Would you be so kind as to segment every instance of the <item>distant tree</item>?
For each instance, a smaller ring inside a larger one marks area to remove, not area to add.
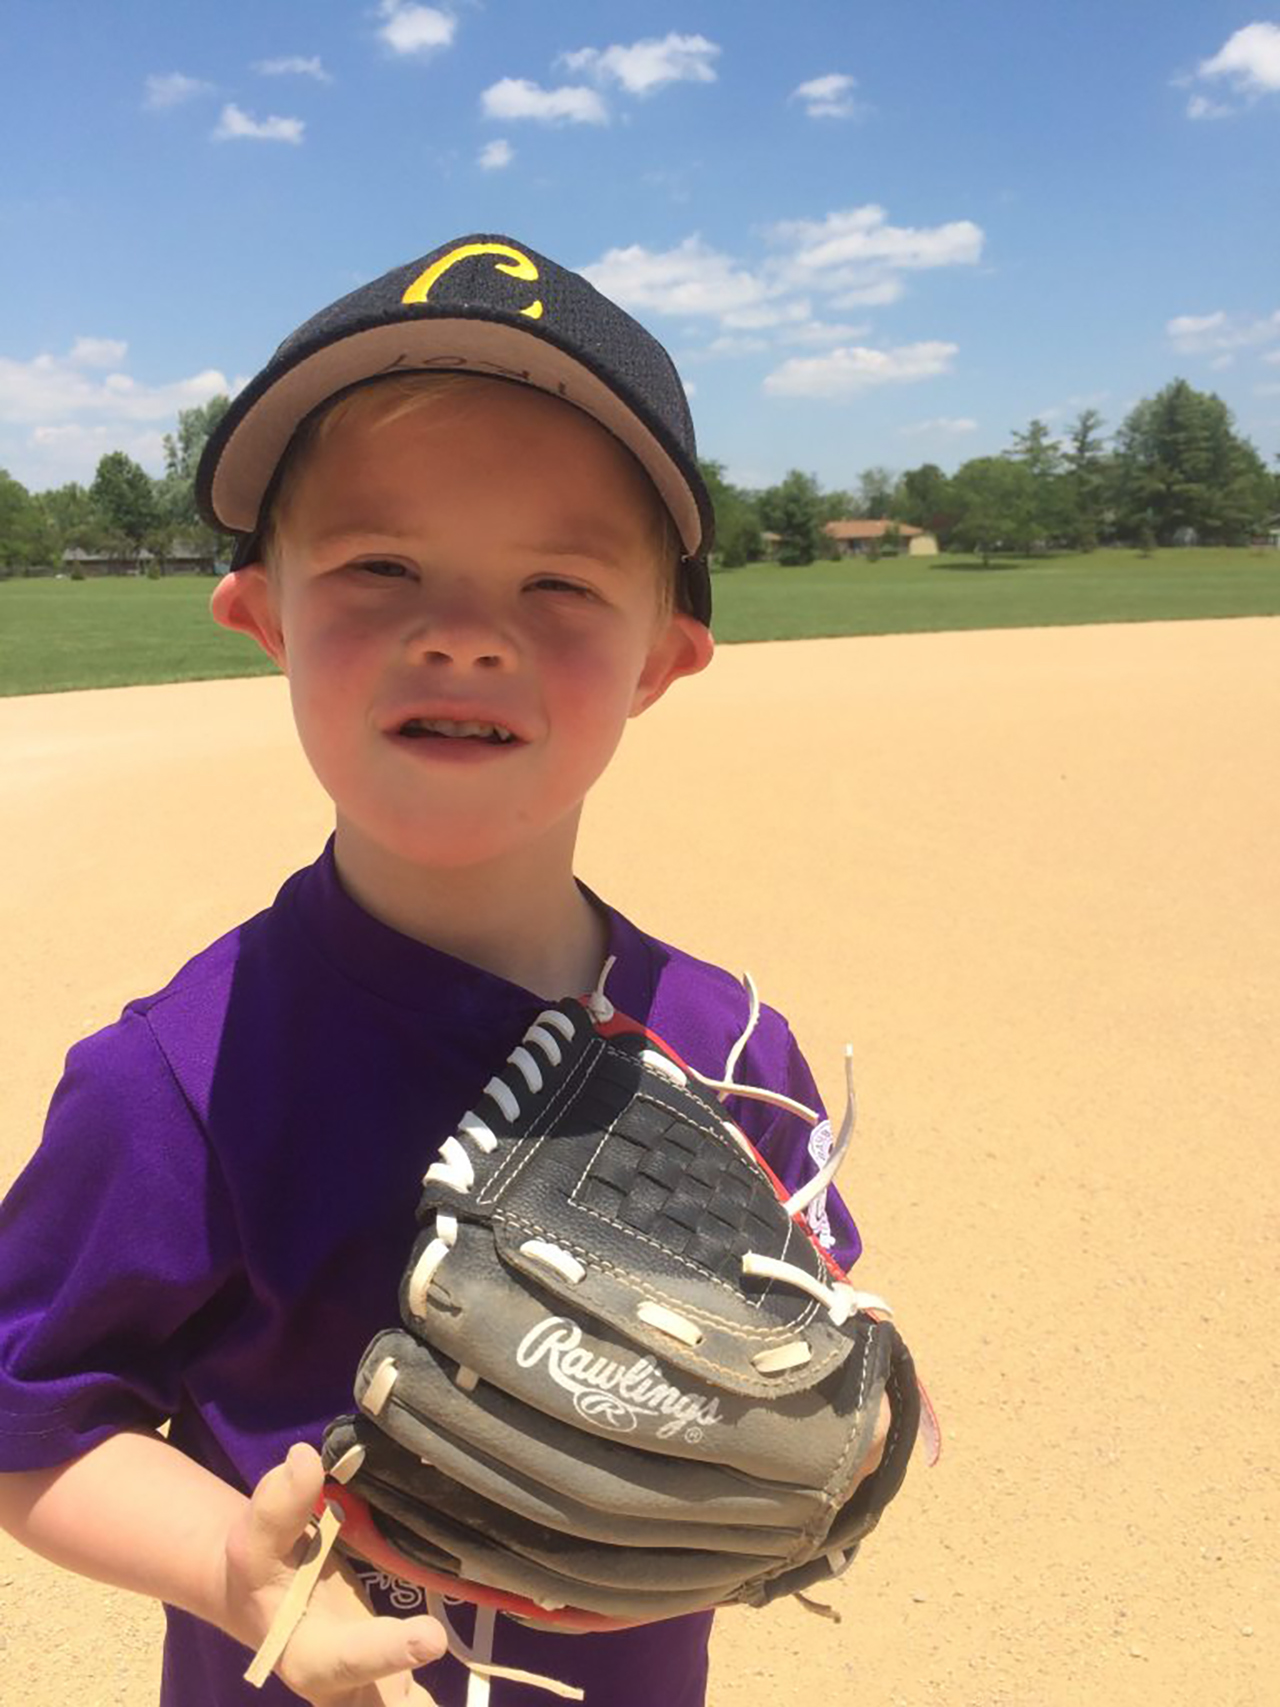
[[[1035,418],[1021,431],[1014,430],[1012,447],[1005,455],[1024,464],[1035,480],[1049,479],[1061,472],[1063,459],[1061,449],[1043,420]]]
[[[217,395],[204,404],[179,412],[176,433],[164,435],[165,473],[155,485],[160,518],[173,529],[172,538],[213,553],[221,537],[205,525],[199,515],[195,499],[195,477],[201,455],[208,439],[230,406],[230,399],[224,395]]]
[[[21,482],[0,468],[0,567],[6,568],[47,566],[55,562],[56,538],[37,502]]]
[[[1099,540],[1105,511],[1108,470],[1104,438],[1101,432],[1103,417],[1094,408],[1085,408],[1069,427],[1066,453],[1066,489],[1069,497],[1068,516],[1068,538],[1074,549],[1087,552],[1095,549]]]
[[[54,537],[57,558],[70,547],[94,552],[104,548],[104,538],[109,530],[109,525],[98,509],[88,489],[76,482],[69,483],[33,495]]]
[[[1034,418],[1025,430],[1014,432],[1012,448],[1004,454],[1025,469],[1031,480],[1032,508],[1029,544],[1055,542],[1063,537],[1069,526],[1070,497],[1063,478],[1063,455],[1057,441],[1044,421]]]
[[[820,494],[819,506],[822,523],[856,518],[859,512],[859,506],[853,495],[847,489],[833,489]]]
[[[892,513],[897,483],[897,477],[888,468],[873,466],[862,471],[857,478],[858,512],[863,519],[887,519]]]
[[[936,464],[926,463],[918,468],[906,471],[900,478],[895,492],[893,515],[898,520],[933,532],[944,546],[947,542],[958,515],[952,481]]]
[[[105,520],[127,543],[135,556],[161,518],[153,482],[144,470],[124,452],[117,451],[106,454],[100,459],[91,491],[93,501]]]
[[[1027,551],[1039,536],[1035,481],[1025,463],[1000,456],[973,459],[960,467],[952,483],[958,518],[952,532],[952,542],[962,549],[979,552],[986,563],[997,550]]]
[[[1153,397],[1141,401],[1125,420],[1117,437],[1118,499],[1122,520],[1132,538],[1149,522],[1158,541],[1170,541],[1179,530],[1189,527],[1206,543],[1243,543],[1266,522],[1275,485],[1253,444],[1237,435],[1230,410],[1216,395],[1199,392],[1179,378]]]
[[[846,489],[838,488],[818,492],[817,515],[819,529],[815,546],[815,556],[822,561],[838,561],[841,556],[839,544],[828,530],[828,524],[856,518],[859,513],[859,506],[853,495]]]
[[[700,460],[699,466],[711,497],[715,515],[716,537],[715,552],[724,568],[735,568],[759,559],[763,553],[762,531],[753,496],[732,484],[726,479],[723,465],[716,461]]]
[[[786,565],[798,566],[812,562],[822,548],[822,495],[815,477],[797,470],[791,470],[778,485],[768,489],[760,495],[759,512],[762,525],[781,536],[779,561]]]

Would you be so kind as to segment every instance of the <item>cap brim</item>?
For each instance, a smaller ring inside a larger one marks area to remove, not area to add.
[[[360,382],[414,371],[462,371],[527,384],[561,399],[591,415],[629,450],[645,469],[673,518],[687,554],[700,557],[705,529],[695,494],[674,456],[636,410],[592,370],[548,339],[489,320],[465,317],[431,317],[353,332],[301,359],[247,406],[228,434],[208,488],[208,505],[222,527],[247,535],[256,528],[269,481],[300,423],[316,408],[341,391]]]

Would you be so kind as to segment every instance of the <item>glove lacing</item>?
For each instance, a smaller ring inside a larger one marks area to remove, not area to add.
[[[643,1064],[668,1081],[684,1088],[690,1076],[724,1100],[731,1095],[764,1102],[818,1125],[820,1113],[778,1091],[738,1083],[733,1076],[739,1058],[758,1022],[760,1006],[754,981],[746,974],[743,981],[750,1002],[747,1024],[727,1055],[723,1079],[682,1067],[658,1049],[641,1050]],[[798,1287],[824,1307],[832,1324],[841,1325],[857,1310],[866,1309],[888,1316],[893,1312],[880,1296],[855,1290],[846,1280],[825,1281],[798,1265],[756,1252],[746,1252],[741,1259],[743,1275]],[[441,1184],[465,1197],[474,1185],[476,1172],[466,1144],[488,1155],[499,1142],[489,1123],[472,1109],[467,1111],[424,1175],[423,1184]],[[574,1020],[556,1008],[542,1011],[507,1060],[534,1096],[544,1087],[543,1069],[534,1050],[551,1066],[558,1067],[563,1057],[560,1040],[571,1042],[578,1033]],[[847,1103],[840,1131],[823,1166],[783,1203],[788,1215],[798,1216],[830,1185],[850,1146],[857,1115],[850,1046],[845,1049]],[[441,1210],[436,1217],[433,1237],[424,1248],[406,1285],[408,1307],[415,1316],[425,1316],[430,1283],[457,1240],[458,1217]],[[699,1344],[703,1334],[694,1322],[654,1300],[637,1305],[637,1316],[650,1326],[685,1345]],[[572,1285],[582,1281],[587,1269],[573,1254],[547,1241],[530,1239],[519,1248],[524,1255],[547,1266]],[[803,1337],[757,1353],[751,1360],[761,1374],[775,1374],[804,1365],[813,1353]],[[521,1114],[519,1096],[503,1078],[495,1075],[482,1091],[511,1125]],[[603,991],[616,957],[607,959],[595,989],[583,1004],[594,1022],[607,1023],[617,1011]],[[724,1125],[729,1136],[755,1160],[755,1152],[737,1126],[726,1118]],[[475,1372],[462,1368],[456,1378],[463,1387],[475,1386]]]

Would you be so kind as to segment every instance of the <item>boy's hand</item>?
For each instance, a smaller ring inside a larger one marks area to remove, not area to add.
[[[887,1397],[882,1396],[870,1449],[860,1468],[858,1479],[860,1482],[875,1472],[882,1462],[892,1418],[891,1406]]]
[[[274,1670],[300,1698],[318,1707],[429,1707],[433,1698],[413,1681],[412,1670],[441,1656],[447,1645],[439,1622],[425,1615],[404,1619],[375,1615],[354,1575],[330,1556],[301,1619]],[[225,1590],[228,1630],[252,1648],[262,1641],[291,1580],[304,1548],[304,1535],[324,1482],[320,1457],[310,1446],[294,1445],[284,1462],[265,1475],[226,1535]]]

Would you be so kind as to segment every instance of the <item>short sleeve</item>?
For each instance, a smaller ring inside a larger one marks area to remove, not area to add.
[[[732,1113],[779,1179],[793,1191],[811,1179],[830,1155],[834,1135],[811,1070],[786,1021],[770,1010],[763,1010],[760,1042],[753,1037],[735,1074],[736,1080],[777,1090],[816,1112],[817,1122],[746,1099],[729,1099]],[[805,1216],[817,1240],[847,1272],[858,1259],[863,1248],[857,1226],[835,1187],[829,1185],[809,1206]]]
[[[236,1270],[234,1226],[226,1195],[201,1127],[174,1078],[144,1014],[129,1009],[117,1024],[74,1046],[51,1104],[41,1145],[0,1206],[0,1469],[45,1468],[77,1457],[106,1436],[127,1428],[153,1428],[175,1412],[181,1392],[184,1367],[216,1318]]]

